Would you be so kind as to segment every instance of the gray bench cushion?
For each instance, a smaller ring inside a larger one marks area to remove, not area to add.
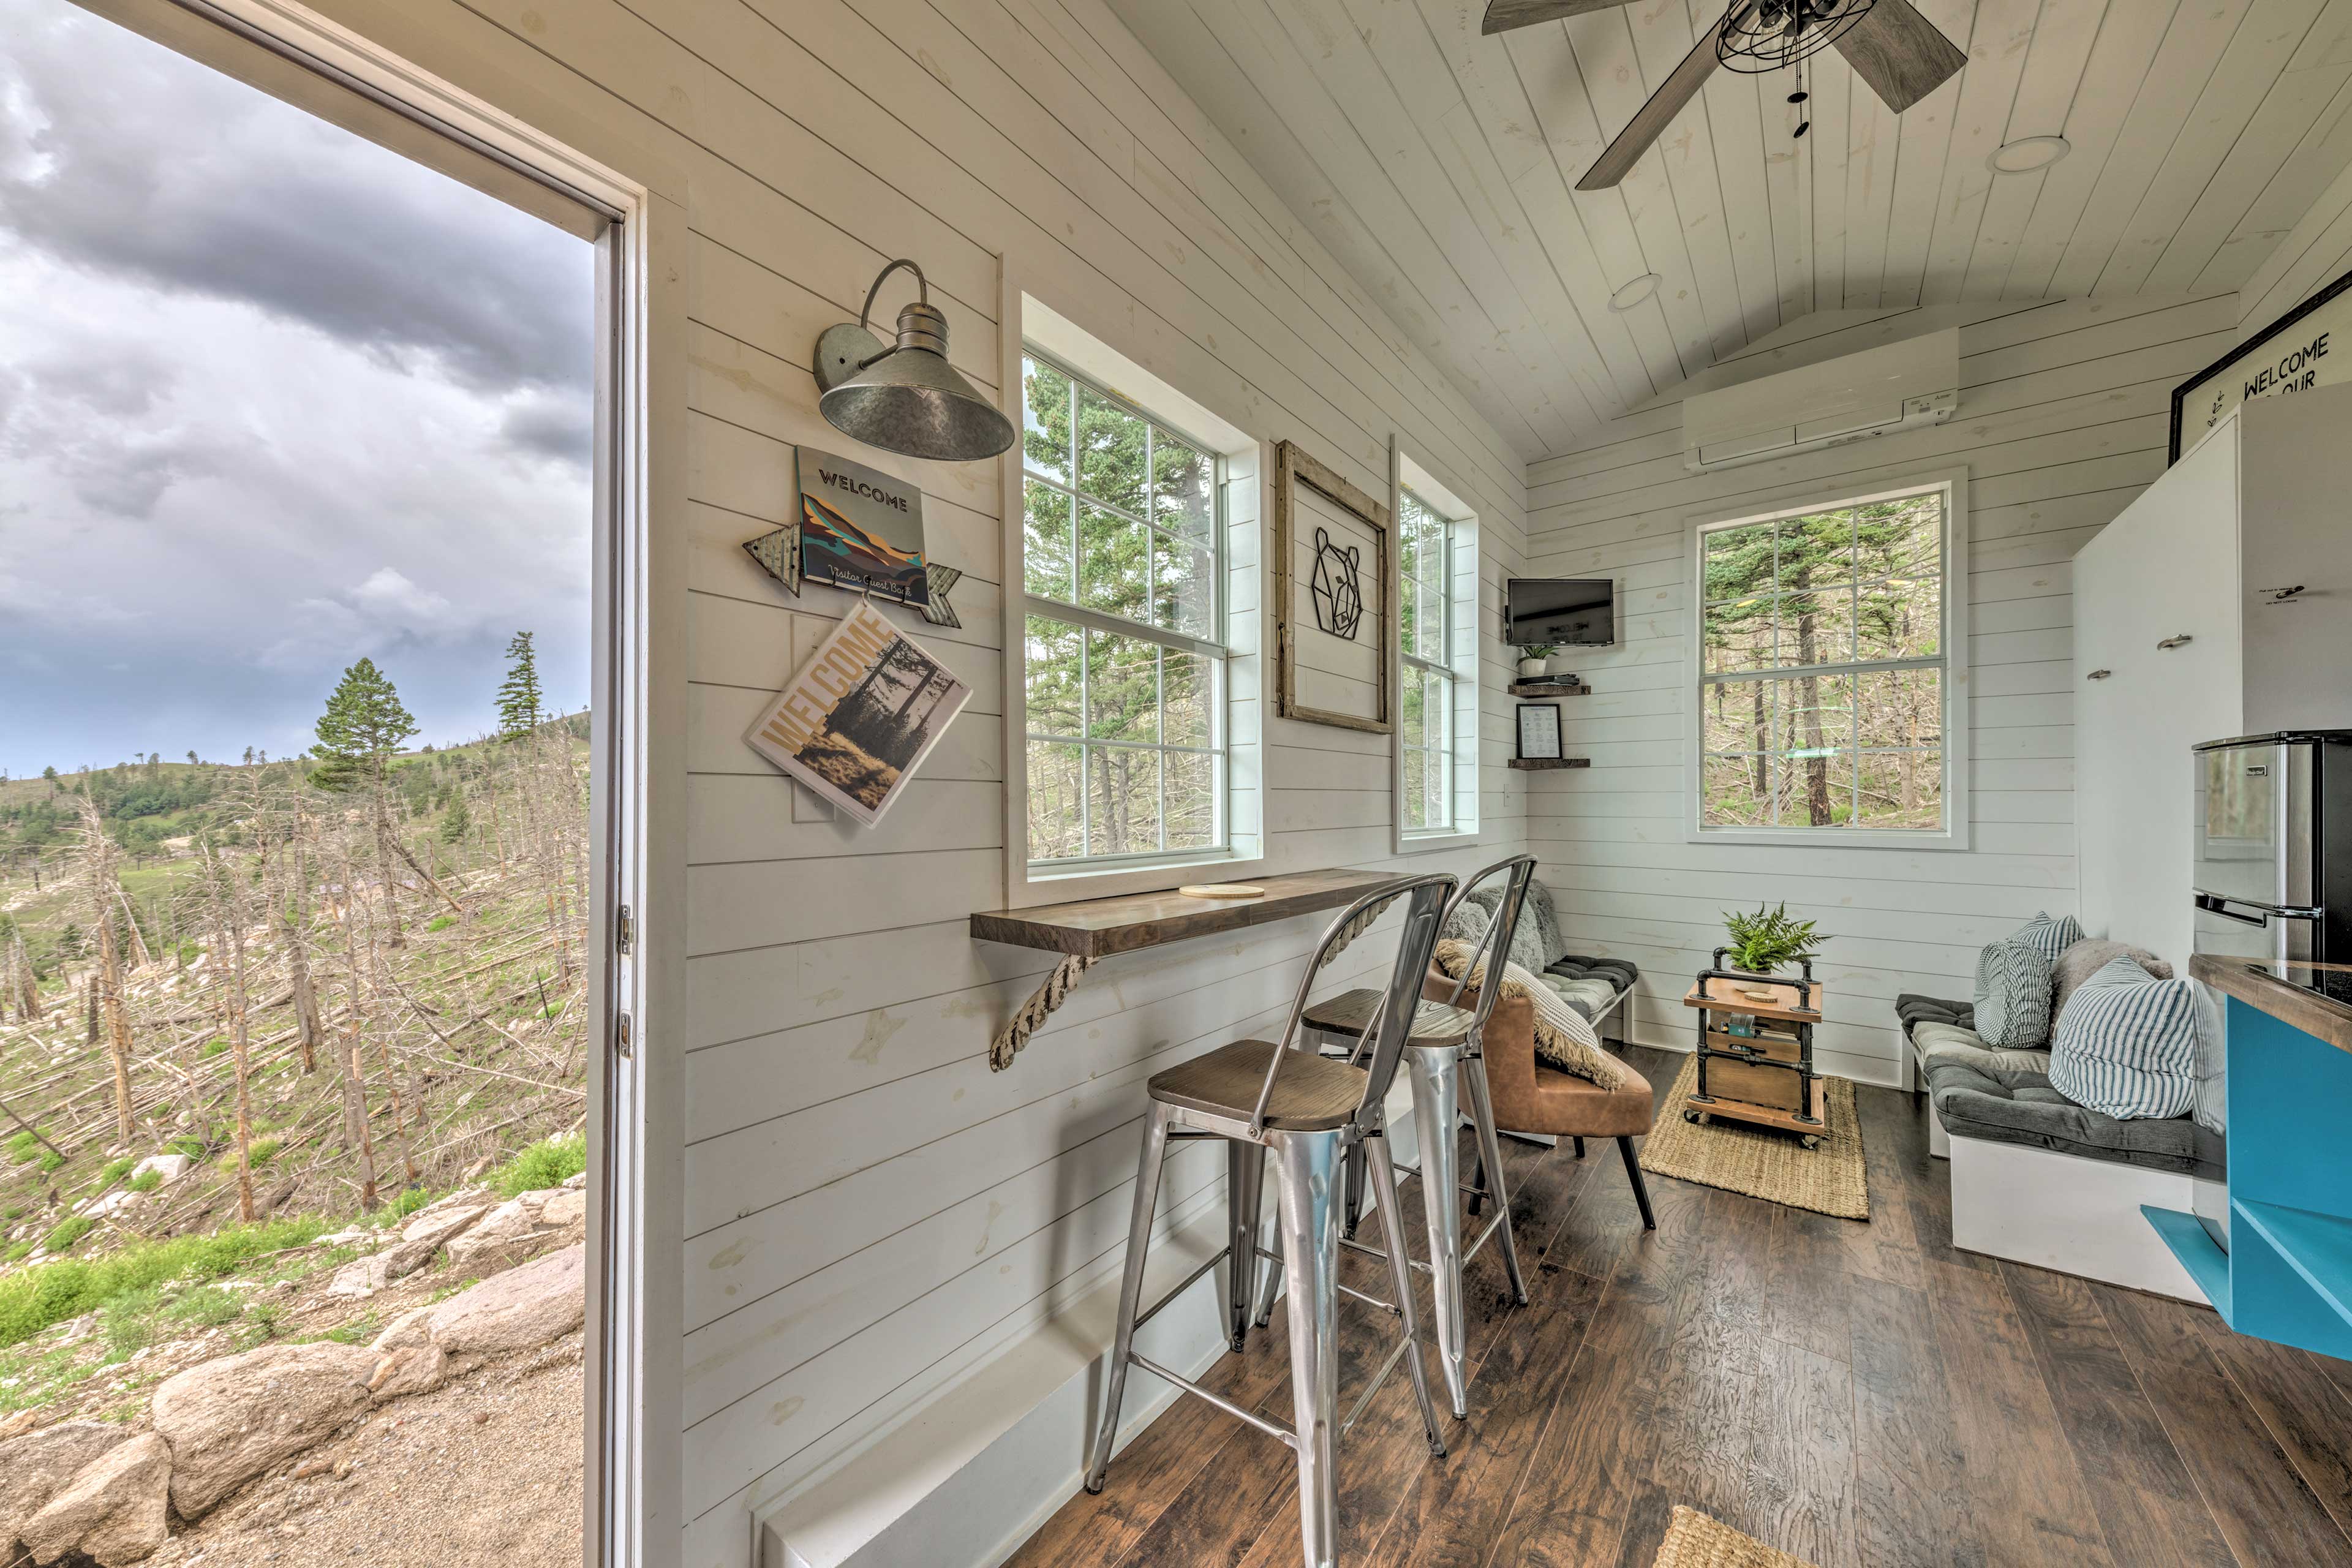
[[[1590,1022],[1606,1011],[1638,981],[1639,967],[1623,960],[1569,954],[1547,965],[1543,976],[1555,991]]]
[[[1946,1131],[1953,1137],[2007,1142],[2167,1172],[2186,1173],[2194,1169],[2192,1118],[2121,1121],[2075,1104],[2050,1086],[2046,1073],[1978,1067],[1949,1054],[1930,1057],[1927,1070],[1931,1102]]]
[[[1895,1008],[1906,1037],[1910,1037],[1916,1025],[1923,1021],[1931,1021],[1972,1030],[1974,1022],[1973,1003],[1941,999],[1904,993],[1896,998]]]

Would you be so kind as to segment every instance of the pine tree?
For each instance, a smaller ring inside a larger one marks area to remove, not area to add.
[[[531,631],[519,631],[508,645],[509,672],[498,693],[497,705],[500,719],[500,739],[512,740],[534,731],[545,719],[541,690],[537,674]]]
[[[393,683],[364,656],[345,672],[314,728],[319,742],[311,751],[323,763],[312,775],[312,782],[323,788],[342,792],[363,788],[369,796],[376,843],[379,877],[387,909],[391,947],[404,945],[393,877],[388,793],[391,760],[403,743],[417,732],[417,725],[400,701]]]
[[[471,826],[470,815],[462,793],[457,793],[440,828],[440,836],[444,843],[455,846],[464,843],[470,833]]]

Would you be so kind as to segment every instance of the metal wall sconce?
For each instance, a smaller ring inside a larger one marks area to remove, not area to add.
[[[943,313],[928,304],[928,284],[918,264],[904,258],[889,262],[873,282],[856,324],[839,323],[824,331],[816,345],[814,374],[821,390],[818,410],[828,424],[859,442],[904,456],[931,460],[971,461],[994,457],[1009,448],[1016,436],[1012,422],[948,363],[948,326]],[[867,320],[882,282],[900,267],[915,273],[919,300],[902,308],[898,319],[896,344],[887,348],[868,330]]]

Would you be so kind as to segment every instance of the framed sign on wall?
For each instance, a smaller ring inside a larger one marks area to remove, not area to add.
[[[2347,273],[2175,389],[2172,399],[2168,462],[2177,461],[2234,408],[2259,397],[2285,395],[2352,379],[2352,339],[2339,349],[2333,338],[2352,327],[2352,272]]]
[[[1277,446],[1274,506],[1278,710],[1282,717],[1379,733],[1390,733],[1393,578],[1389,509],[1286,440]]]

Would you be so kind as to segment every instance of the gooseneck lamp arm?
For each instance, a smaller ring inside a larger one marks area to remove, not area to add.
[[[919,303],[928,306],[928,282],[919,264],[908,258],[892,259],[877,276],[864,300],[857,324],[860,331],[871,332],[869,320],[872,308],[883,284],[892,272],[903,268],[913,273],[918,284]],[[895,346],[878,347],[877,353],[856,367],[861,371],[897,350]]]

